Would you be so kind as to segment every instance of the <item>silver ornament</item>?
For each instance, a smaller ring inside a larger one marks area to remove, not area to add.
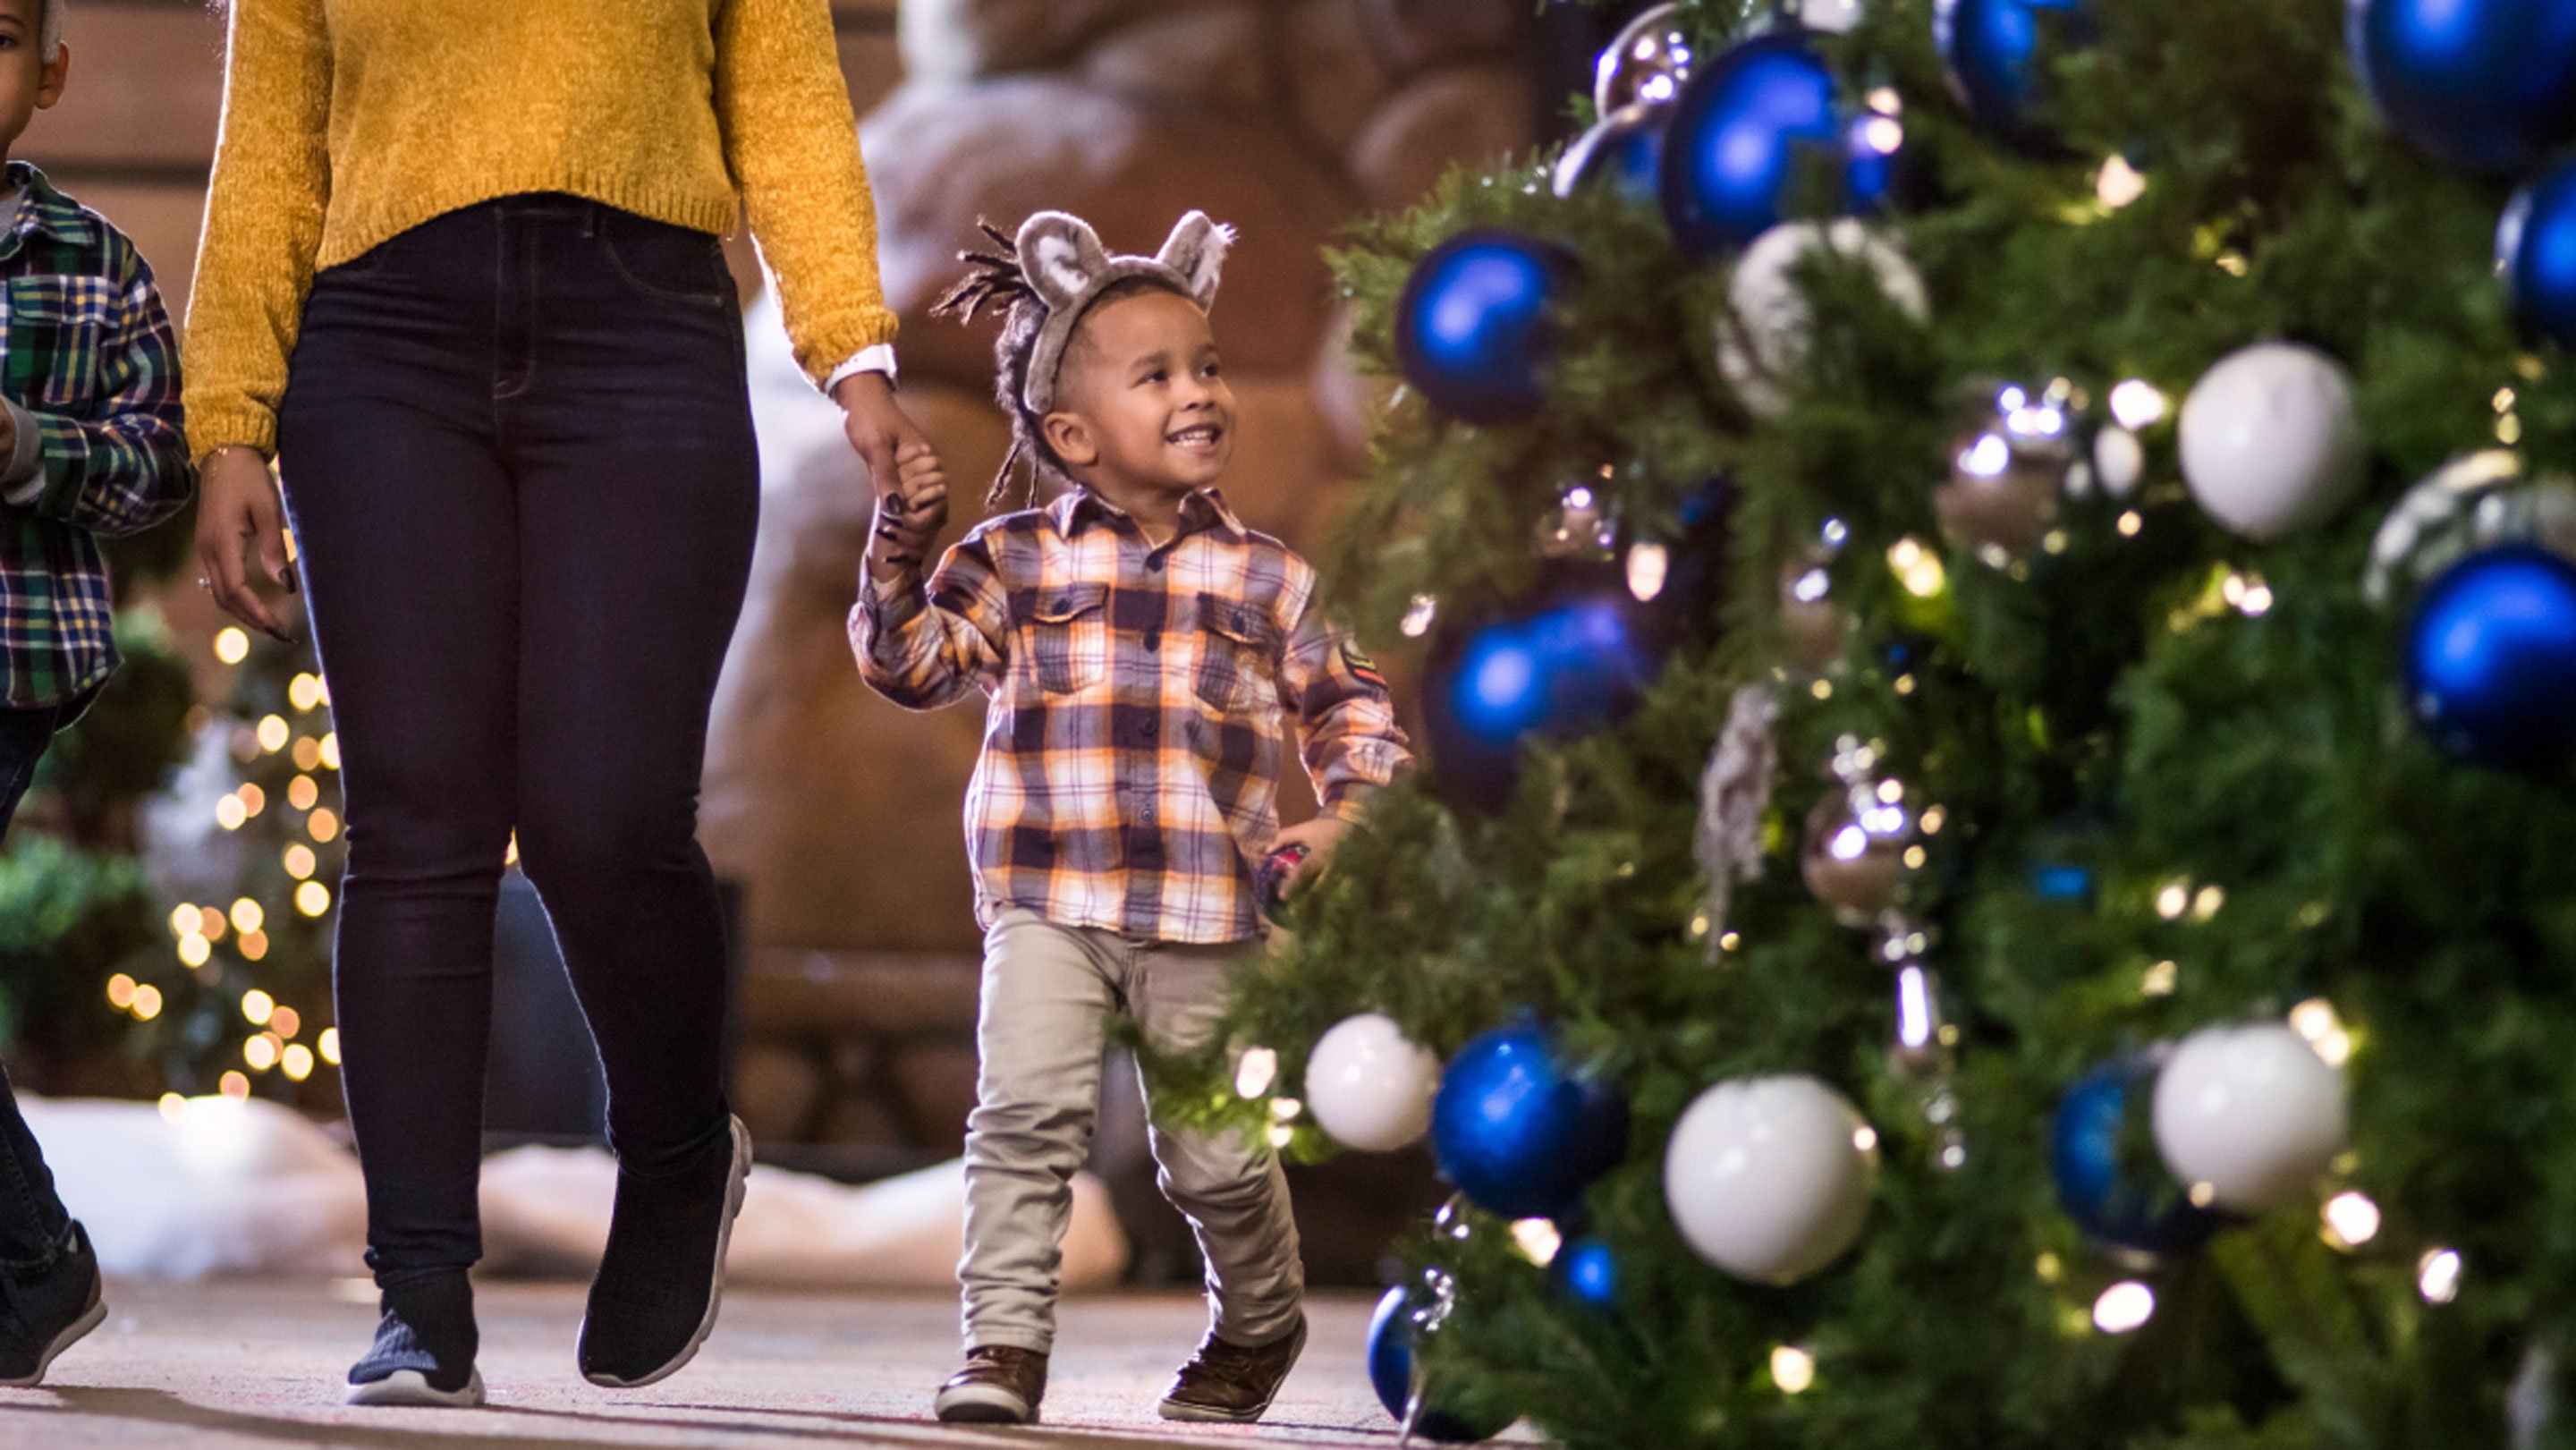
[[[1837,920],[1855,929],[1874,926],[1902,901],[1904,886],[1923,858],[1917,841],[1919,816],[1902,782],[1874,777],[1877,749],[1846,736],[1838,747],[1833,772],[1839,784],[1820,799],[1806,821],[1801,850],[1801,874],[1810,891],[1834,910]]]
[[[1661,133],[1668,107],[1639,102],[1605,114],[1570,145],[1557,162],[1551,174],[1551,189],[1558,198],[1568,198],[1596,183],[1607,185],[1633,201],[1650,202],[1657,200]]]
[[[1848,613],[1831,600],[1830,560],[1810,555],[1785,562],[1781,574],[1781,621],[1791,659],[1809,673],[1821,673],[1841,656],[1849,625]]]
[[[1653,5],[1630,21],[1596,60],[1594,94],[1597,113],[1606,117],[1638,102],[1656,106],[1673,101],[1695,62],[1691,40],[1679,24],[1680,5],[1668,3]]]
[[[2036,393],[2016,385],[2003,385],[1958,434],[1951,447],[1949,478],[1935,489],[1934,508],[1945,534],[1992,565],[2025,556],[2040,544],[2055,520],[2076,463],[2072,386],[2061,380]]]
[[[1959,1122],[1955,1070],[1957,1030],[1948,1022],[1939,974],[1922,958],[1931,947],[1930,929],[1901,912],[1892,910],[1882,918],[1878,955],[1894,967],[1894,997],[1888,1058],[1890,1076],[1913,1087],[1916,1104],[1933,1132],[1929,1146],[1932,1165],[1944,1173],[1958,1170],[1966,1161],[1965,1135]]]
[[[1558,503],[1540,522],[1536,548],[1542,557],[1553,559],[1578,559],[1597,562],[1606,561],[1615,555],[1617,529],[1608,504],[1590,484],[1576,483],[1565,488]]]
[[[1767,689],[1746,685],[1733,695],[1726,721],[1703,774],[1695,854],[1706,878],[1704,937],[1713,961],[1724,933],[1734,885],[1758,880],[1763,868],[1761,820],[1768,809],[1778,766],[1776,731],[1780,711],[1776,698]]]
[[[2492,449],[2455,457],[2409,490],[2387,514],[2374,536],[2364,578],[2365,597],[2375,604],[2387,602],[2401,574],[2409,583],[2430,579],[2466,555],[2507,541],[2529,542],[2576,562],[2576,484],[2562,477],[2529,480],[2519,456],[2505,449]]]
[[[1444,1237],[1462,1241],[1472,1236],[1473,1227],[1467,1216],[1467,1203],[1463,1193],[1453,1193],[1436,1213],[1434,1222],[1435,1232]],[[1435,1269],[1426,1271],[1427,1275],[1441,1272]]]

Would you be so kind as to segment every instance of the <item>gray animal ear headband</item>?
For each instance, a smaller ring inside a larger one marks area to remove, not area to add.
[[[1048,310],[1034,343],[1021,397],[1028,410],[1040,416],[1052,411],[1063,353],[1083,313],[1110,287],[1134,279],[1150,279],[1172,289],[1206,311],[1213,305],[1225,256],[1235,233],[1195,210],[1183,216],[1155,257],[1109,254],[1090,224],[1063,212],[1042,211],[1029,216],[1019,228],[1014,249],[1026,285]]]

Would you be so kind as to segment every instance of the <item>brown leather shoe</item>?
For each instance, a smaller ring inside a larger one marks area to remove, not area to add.
[[[1039,1421],[1048,1368],[1048,1354],[1011,1346],[989,1345],[970,1348],[965,1367],[943,1384],[935,1400],[935,1414],[941,1422],[1034,1425]]]
[[[1250,1423],[1263,1417],[1302,1352],[1307,1336],[1307,1322],[1301,1313],[1292,1332],[1269,1344],[1256,1347],[1236,1346],[1210,1332],[1191,1361],[1180,1369],[1159,1408],[1162,1418],[1179,1421]]]

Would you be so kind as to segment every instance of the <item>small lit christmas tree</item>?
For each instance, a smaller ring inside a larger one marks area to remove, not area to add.
[[[337,1035],[330,1022],[330,967],[335,883],[344,857],[336,738],[330,727],[328,691],[305,646],[255,639],[237,626],[224,626],[214,638],[215,655],[234,672],[232,693],[219,709],[202,712],[199,759],[163,819],[167,833],[190,838],[194,849],[163,841],[179,899],[167,919],[168,955],[146,971],[110,982],[110,1002],[145,1023],[172,1092],[246,1096],[254,1091],[306,1108],[336,1103],[336,1074],[317,1070],[338,1063]]]

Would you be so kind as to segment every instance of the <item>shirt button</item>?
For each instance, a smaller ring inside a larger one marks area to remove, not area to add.
[[[1142,646],[1148,652],[1158,652],[1160,636],[1158,631],[1147,631],[1142,638]]]
[[[1153,554],[1147,557],[1146,565],[1149,571],[1158,573],[1163,571],[1166,559],[1160,554]]]
[[[1139,732],[1142,737],[1149,740],[1155,738],[1158,733],[1158,721],[1149,719],[1142,722],[1139,728]]]
[[[1061,614],[1069,612],[1071,601],[1069,597],[1059,597],[1054,602],[1053,608],[1056,613]]]

